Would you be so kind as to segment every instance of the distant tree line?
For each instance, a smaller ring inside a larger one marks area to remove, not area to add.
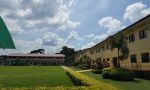
[[[29,53],[30,54],[45,54],[45,50],[43,49],[36,49],[38,50],[34,50]]]

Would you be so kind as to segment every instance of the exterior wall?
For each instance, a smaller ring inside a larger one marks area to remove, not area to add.
[[[129,49],[129,55],[127,59],[123,61],[121,61],[121,67],[130,69],[135,70],[150,70],[150,59],[149,62],[143,63],[141,58],[141,54],[143,53],[147,53],[148,52],[150,56],[150,16],[149,17],[143,20],[142,21],[135,24],[128,28],[123,31],[122,31],[126,37],[127,37],[132,34],[136,35],[135,36],[135,41],[127,44]],[[117,49],[112,50],[108,49],[106,49],[106,48],[107,44],[109,46],[109,39],[107,39],[100,43],[88,49],[88,50],[92,52],[93,53],[85,53],[94,60],[98,59],[96,58],[101,58],[101,60],[104,60],[108,62],[109,64],[109,66],[114,66],[113,63],[113,58],[118,56],[117,51]],[[147,31],[147,38],[141,39],[139,37],[139,31],[143,29],[144,28],[146,27],[149,27],[149,29]],[[130,55],[134,55],[132,54],[136,54],[137,62],[135,63],[131,63]],[[103,46],[105,49],[106,50],[103,50]],[[100,52],[96,50],[99,50],[100,48]],[[110,60],[107,60],[108,59]]]
[[[63,65],[64,63],[64,57],[34,57],[22,56],[24,57],[15,56],[11,57],[13,56],[9,57],[9,55],[5,60],[5,61],[9,66],[11,63],[11,61],[17,60],[21,60],[19,61],[24,60],[29,60],[31,66],[32,65]]]

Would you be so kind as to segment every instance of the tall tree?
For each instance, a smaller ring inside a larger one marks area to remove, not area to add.
[[[118,57],[118,64],[120,68],[120,60],[123,60],[127,58],[129,53],[129,50],[127,46],[127,39],[124,35],[123,33],[120,33],[112,37],[111,38],[111,49],[114,50],[112,49],[117,48],[117,52],[118,54],[117,59]],[[121,52],[121,56],[120,54]]]
[[[65,55],[65,64],[68,64],[73,65],[75,61],[75,56],[76,52],[74,48],[70,48],[66,46],[63,46],[61,51],[60,52],[60,53]]]

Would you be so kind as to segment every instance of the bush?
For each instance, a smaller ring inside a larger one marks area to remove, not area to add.
[[[110,72],[108,71],[104,71],[102,72],[102,76],[105,80],[106,79],[112,78],[110,76]]]
[[[131,71],[126,69],[118,68],[105,68],[104,70],[103,68],[102,75],[103,78],[108,78],[116,80],[127,81],[134,80],[134,73]]]
[[[97,70],[93,69],[92,72],[96,74],[101,74],[102,72],[102,70]]]
[[[133,72],[126,69],[118,68],[114,68],[116,69],[112,69],[110,72],[110,75],[112,79],[116,80],[127,81],[134,80],[134,73]]]
[[[150,80],[150,71],[144,71],[134,70],[133,72],[135,73],[135,77],[142,78],[142,79],[146,79]]]

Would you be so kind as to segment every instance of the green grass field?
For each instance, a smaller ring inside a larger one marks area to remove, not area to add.
[[[123,89],[124,90],[150,90],[150,80],[139,79],[137,78],[136,77],[135,81],[127,81],[129,82],[125,81],[126,82],[120,81],[116,81],[109,79],[103,79],[101,75],[102,74],[95,74],[91,72],[86,72],[82,73],[96,79],[97,80],[103,81],[104,82],[109,83],[115,86]]]
[[[0,87],[27,87],[44,86],[50,87],[61,86],[72,86],[74,85],[72,81],[70,79],[66,74],[63,68],[62,68],[58,66],[6,66],[2,67],[1,65],[0,70]]]

